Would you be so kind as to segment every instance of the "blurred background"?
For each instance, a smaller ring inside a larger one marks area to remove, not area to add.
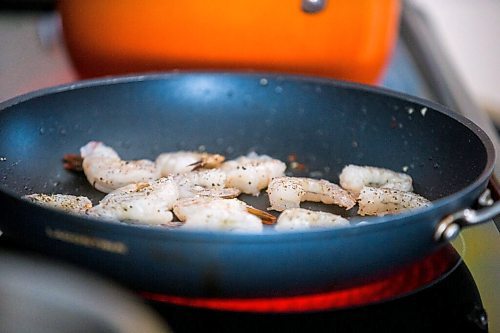
[[[189,5],[170,5],[168,1],[122,1],[124,10],[111,9],[113,1],[65,1],[64,9],[65,23],[57,13],[55,0],[3,0],[0,4],[0,77],[0,101],[39,88],[67,82],[82,78],[116,73],[179,68],[221,68],[240,67],[303,72],[372,83],[382,83],[391,59],[397,25],[394,1],[383,1],[375,5],[369,1],[353,7],[352,12],[357,11],[358,17],[347,17],[353,21],[349,25],[347,18],[336,24],[339,30],[326,31],[319,22],[317,31],[306,31],[299,38],[313,40],[308,46],[315,50],[295,49],[286,41],[279,40],[279,32],[287,29],[287,17],[273,18],[271,8],[262,26],[251,28],[254,35],[264,32],[275,35],[261,41],[256,48],[263,52],[254,51],[244,59],[242,53],[249,52],[249,45],[222,58],[214,49],[222,49],[226,54],[231,45],[223,44],[237,34],[243,41],[233,48],[240,47],[247,37],[237,30],[223,40],[206,38],[213,32],[223,32],[224,21],[210,31],[185,28],[190,24],[185,16],[175,14],[176,19],[166,16],[165,10],[190,10]],[[476,104],[500,125],[500,63],[499,22],[500,0],[408,0],[412,4],[424,12],[450,64]],[[197,16],[205,18],[204,27],[215,19],[206,19],[220,9],[199,3]],[[330,52],[330,59],[322,67],[311,63],[320,57],[310,53]],[[276,58],[291,51],[302,53],[303,60]],[[320,50],[320,40],[329,47]],[[237,6],[226,10],[238,12]],[[357,32],[349,31],[353,26],[357,26]],[[196,1],[190,1],[192,7],[197,7]],[[252,13],[239,13],[247,18]],[[164,46],[158,47],[159,41],[164,41]],[[62,30],[64,22],[66,26],[66,33]],[[345,1],[338,1],[341,7]],[[348,40],[356,39],[357,44]],[[242,19],[234,16],[232,20]],[[181,48],[185,54],[179,54]],[[299,61],[302,67],[296,67]]]
[[[256,1],[252,11],[244,7],[253,1],[134,1],[68,0],[58,3],[54,0],[3,0],[0,4],[0,102],[34,90],[79,80],[118,74],[187,69],[260,70],[315,75],[382,86],[433,100],[446,105],[470,118],[479,125],[496,141],[500,120],[500,0],[419,0],[395,1],[388,0],[364,1],[330,0],[324,10],[313,7],[322,1],[310,1],[309,16],[294,17],[288,1]],[[462,254],[476,281],[489,316],[491,331],[500,332],[500,295],[497,284],[500,279],[500,239],[497,225],[493,222],[463,233],[466,250]]]

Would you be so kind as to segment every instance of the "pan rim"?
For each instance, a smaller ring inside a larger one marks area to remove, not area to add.
[[[379,94],[421,105],[429,108],[457,121],[479,138],[485,150],[487,158],[485,166],[481,173],[471,184],[452,194],[434,201],[431,206],[417,209],[397,214],[369,218],[370,222],[362,225],[352,225],[348,227],[305,230],[279,233],[273,232],[259,234],[218,231],[192,230],[174,230],[170,229],[166,232],[158,233],[159,227],[139,225],[130,225],[118,222],[105,222],[92,218],[75,216],[26,202],[29,206],[36,206],[41,209],[53,211],[62,218],[66,217],[85,226],[98,225],[100,229],[109,227],[116,234],[136,233],[140,230],[140,236],[150,238],[166,238],[184,240],[217,241],[240,242],[246,240],[253,242],[257,240],[266,241],[274,241],[278,238],[285,240],[294,240],[298,238],[302,240],[315,239],[320,236],[329,238],[333,233],[340,237],[368,232],[373,232],[421,221],[423,217],[436,219],[438,212],[443,216],[452,212],[451,207],[455,203],[475,192],[482,190],[493,173],[496,157],[494,145],[486,133],[475,123],[445,106],[432,101],[382,87],[370,86],[364,84],[344,81],[328,78],[313,76],[255,71],[181,71],[177,70],[169,72],[140,73],[83,80],[42,89],[31,92],[0,102],[0,112],[25,101],[51,94],[97,86],[106,85],[158,80],[181,76],[203,76],[232,77],[239,76],[259,80],[263,78],[279,80],[282,82],[291,81],[335,86],[336,87]],[[21,200],[16,193],[1,188],[0,193],[16,200]]]

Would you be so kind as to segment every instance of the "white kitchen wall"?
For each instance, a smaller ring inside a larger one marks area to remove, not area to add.
[[[409,0],[426,13],[452,64],[462,80],[465,87],[471,94],[475,101],[480,107],[489,112],[499,127],[500,123],[500,0]]]

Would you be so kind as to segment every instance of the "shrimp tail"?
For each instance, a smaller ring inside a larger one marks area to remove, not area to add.
[[[68,153],[63,156],[63,165],[64,169],[71,171],[78,172],[83,172],[83,159],[80,154]]]
[[[205,163],[204,162],[202,159],[200,160],[199,160],[193,163],[187,165],[190,167],[192,166],[193,168],[192,167],[191,171],[195,171],[203,168]]]
[[[192,172],[193,171],[203,168],[211,169],[219,167],[221,164],[225,159],[225,157],[219,154],[208,154],[204,153],[202,158],[194,163],[188,164],[188,166],[193,166]]]
[[[277,219],[274,215],[258,209],[251,206],[247,206],[246,209],[249,213],[256,216],[261,219],[262,223],[267,225],[271,225],[276,223]]]

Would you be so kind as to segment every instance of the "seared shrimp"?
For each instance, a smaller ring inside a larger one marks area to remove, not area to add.
[[[107,193],[129,184],[151,181],[160,178],[160,172],[153,161],[145,160],[124,161],[119,156],[112,148],[105,145],[101,142],[91,141],[80,149],[81,155],[83,159],[83,170],[89,182],[98,190],[102,192]]]
[[[179,195],[178,187],[175,181],[170,177],[165,177],[154,181],[127,185],[112,192],[107,195],[101,200],[99,204],[88,210],[89,215],[111,220],[129,221],[147,224],[165,224],[173,220],[173,215],[171,210]]]
[[[237,188],[242,192],[247,194],[251,194],[255,196],[259,195],[260,190],[265,189],[268,185],[272,178],[277,177],[284,176],[284,172],[286,168],[286,164],[276,159],[274,159],[266,155],[258,155],[255,153],[251,153],[246,156],[242,156],[234,160],[227,161],[221,165],[221,169],[227,174],[226,186]]]
[[[301,208],[291,208],[282,212],[278,218],[275,228],[278,231],[286,231],[301,230],[319,228],[325,228],[343,226],[349,225],[349,221],[341,216],[325,212],[313,211]]]
[[[43,206],[48,207],[54,208],[68,213],[81,214],[85,214],[87,210],[92,207],[92,203],[87,197],[81,196],[68,195],[60,194],[32,194],[21,197],[22,198]]]
[[[404,191],[412,191],[412,178],[408,175],[404,173],[398,173],[389,169],[367,166],[347,165],[349,166],[344,167],[339,177],[341,186],[350,192],[356,197],[358,196],[362,188],[365,186],[394,189]]]
[[[240,193],[239,189],[225,187],[226,178],[226,174],[222,171],[218,169],[208,169],[206,170],[197,170],[175,175],[173,178],[179,186],[180,198],[184,198],[196,196],[208,196],[230,198],[236,198]]]
[[[162,176],[167,176],[173,174],[185,173],[200,168],[206,168],[208,169],[220,167],[225,158],[224,156],[217,154],[212,154],[204,152],[184,151],[176,151],[178,152],[163,153],[158,156],[155,163],[160,170]]]
[[[196,196],[198,197],[183,198],[178,200],[174,205],[173,209],[175,214],[180,221],[185,221],[189,212],[195,209],[208,207],[213,202],[215,209],[221,208],[225,205],[244,205],[247,212],[259,218],[263,224],[275,224],[277,220],[275,216],[266,212],[253,207],[240,200],[232,198],[230,199],[214,196]]]
[[[348,209],[352,208],[356,202],[348,192],[337,185],[328,181],[309,178],[297,177],[279,177],[273,179],[270,183],[267,191],[271,205],[268,209],[280,211],[291,208],[298,208],[301,201],[308,201],[321,202],[327,204],[335,204]]]
[[[363,187],[359,195],[358,203],[359,207],[358,214],[363,215],[375,215],[384,216],[382,215],[397,213],[409,209],[427,206],[431,204],[429,200],[415,193],[391,189],[367,187]]]
[[[256,232],[261,232],[263,228],[261,220],[256,216],[248,212],[246,204],[238,199],[226,199],[210,197],[198,197],[178,200],[174,205],[174,212],[178,219],[185,222],[181,228],[225,231]]]

